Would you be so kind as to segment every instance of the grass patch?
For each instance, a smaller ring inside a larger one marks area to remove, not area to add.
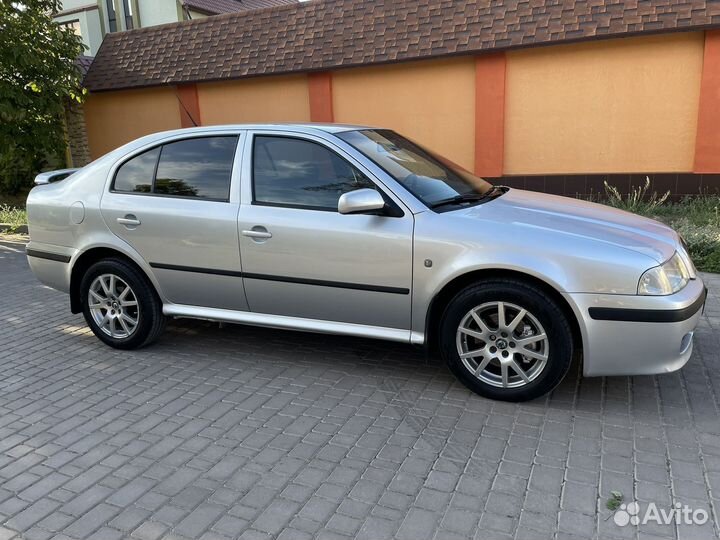
[[[668,202],[669,193],[661,194],[649,193],[650,182],[648,178],[643,186],[633,187],[630,193],[624,196],[606,184],[606,200],[599,201],[610,206],[636,213],[662,222],[672,227],[685,239],[693,262],[699,271],[720,273],[720,195],[701,195],[685,198],[678,202]]]
[[[0,204],[0,224],[9,224],[14,229],[22,225],[27,225],[27,213],[25,209],[12,207],[5,204]]]

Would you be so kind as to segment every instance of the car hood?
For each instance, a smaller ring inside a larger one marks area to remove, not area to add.
[[[575,199],[516,189],[512,188],[501,196],[485,204],[472,206],[453,213],[462,215],[467,218],[490,219],[495,222],[504,222],[514,227],[540,229],[557,236],[573,237],[615,246],[637,252],[648,256],[661,263],[669,259],[677,249],[679,242],[678,235],[669,227],[657,221],[603,205]]]

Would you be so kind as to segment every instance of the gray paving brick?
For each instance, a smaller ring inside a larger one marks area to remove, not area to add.
[[[67,503],[62,507],[62,511],[68,514],[76,516],[82,515],[107,497],[112,493],[112,490],[99,485],[96,485],[81,493]]]
[[[134,506],[130,506],[122,511],[114,518],[109,523],[110,526],[115,528],[124,532],[129,532],[135,529],[149,518],[152,512]]]
[[[133,531],[132,536],[141,540],[155,540],[161,537],[167,529],[166,526],[156,522],[146,521],[136,529]]]
[[[18,531],[23,531],[28,529],[33,525],[56,509],[60,504],[46,499],[41,499],[26,508],[5,522],[8,526]]]
[[[225,511],[222,506],[207,504],[203,504],[194,510],[177,526],[177,530],[183,535],[191,538],[198,537]]]
[[[434,529],[436,526],[437,515],[430,511],[417,508],[411,508],[397,533],[398,540],[421,540],[431,538],[434,534]]]
[[[213,530],[230,537],[234,537],[247,528],[249,523],[248,520],[244,520],[233,516],[227,515],[223,516],[212,526]]]
[[[93,532],[112,519],[119,511],[117,508],[107,504],[99,504],[83,515],[66,528],[65,532],[70,536],[82,538],[89,536]]]

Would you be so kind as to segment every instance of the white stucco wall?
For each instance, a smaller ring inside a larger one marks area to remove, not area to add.
[[[86,47],[84,54],[94,56],[96,53],[102,41],[103,36],[99,9],[95,8],[76,12],[65,15],[56,16],[54,19],[59,23],[78,21],[80,25],[80,31],[83,42]],[[75,7],[65,7],[71,4],[83,4],[79,7],[87,6],[87,0],[79,2],[76,0],[73,2],[65,2],[63,7],[67,10],[75,9]]]
[[[144,0],[139,0],[139,14],[141,27],[144,27],[175,22],[179,21],[178,5],[176,0],[154,0],[150,1]]]

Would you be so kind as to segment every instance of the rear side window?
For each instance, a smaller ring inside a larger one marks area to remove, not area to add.
[[[123,164],[118,170],[113,187],[114,191],[149,193],[157,195],[227,201],[229,197],[232,167],[238,138],[233,136],[195,138],[168,143],[138,156]]]
[[[169,195],[225,200],[229,198],[229,193],[233,158],[237,142],[237,137],[209,137],[172,142],[163,146],[157,170],[154,187],[154,193]]]
[[[339,197],[344,193],[362,188],[375,189],[375,185],[361,172],[348,162],[323,145],[300,139],[272,136],[256,136],[254,140],[253,157],[253,177],[254,199],[255,204],[337,211]]]
[[[158,157],[160,153],[160,148],[154,148],[124,163],[117,171],[114,183],[114,191],[130,192],[151,193],[152,187],[154,172]]]

